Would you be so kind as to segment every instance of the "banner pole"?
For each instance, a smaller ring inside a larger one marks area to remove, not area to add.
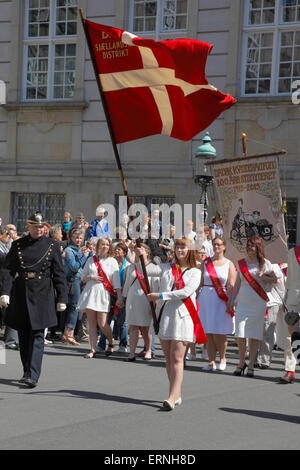
[[[120,158],[109,113],[98,70],[96,62],[92,45],[86,24],[86,20],[83,9],[79,9],[79,12],[86,39],[88,46],[94,70],[95,76],[103,107],[109,131],[114,154],[118,169],[120,178],[122,185],[124,194],[127,199],[128,210],[132,205],[132,203],[129,194]],[[147,273],[145,262],[143,256],[140,256],[140,260],[145,281],[147,292],[150,293],[150,285]],[[153,302],[150,302],[151,311],[153,320],[153,324],[155,332],[158,333],[158,329],[159,327]],[[141,241],[139,237],[136,240],[137,247],[141,248]],[[133,221],[135,217],[130,216],[131,221]]]

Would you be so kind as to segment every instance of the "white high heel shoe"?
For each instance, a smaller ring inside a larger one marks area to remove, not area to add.
[[[179,399],[175,401],[174,405],[176,406],[180,406],[182,403],[182,398],[180,397]]]
[[[175,403],[171,403],[169,400],[165,400],[163,403],[163,407],[168,410],[170,410],[168,411],[174,410],[176,402]]]
[[[226,367],[227,365],[225,361],[224,363],[220,363],[218,366],[218,370],[221,371],[225,371],[226,369]]]

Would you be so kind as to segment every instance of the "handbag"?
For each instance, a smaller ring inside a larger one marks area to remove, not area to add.
[[[300,313],[295,311],[289,311],[284,300],[276,288],[276,286],[274,289],[281,300],[282,302],[283,307],[286,313],[285,316],[285,322],[290,326],[295,326],[296,324],[300,319]]]

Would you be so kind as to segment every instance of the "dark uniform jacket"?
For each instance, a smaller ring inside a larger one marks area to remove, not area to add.
[[[6,295],[10,296],[10,303],[6,312],[6,325],[18,330],[25,326],[29,321],[33,330],[43,329],[57,325],[56,308],[55,302],[67,303],[67,284],[62,262],[59,243],[44,236],[34,241],[29,235],[14,242],[6,258],[5,265],[5,273],[1,289],[0,295]]]

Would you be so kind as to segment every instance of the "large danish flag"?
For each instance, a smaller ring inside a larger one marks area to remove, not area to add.
[[[189,140],[206,128],[225,110],[231,107],[236,101],[228,94],[224,94],[208,83],[205,74],[205,68],[208,55],[212,49],[212,45],[196,40],[180,39],[161,41],[140,38],[126,31],[111,27],[94,23],[86,20],[86,27],[92,46],[116,142],[120,143],[156,134],[164,134],[185,141]]]

